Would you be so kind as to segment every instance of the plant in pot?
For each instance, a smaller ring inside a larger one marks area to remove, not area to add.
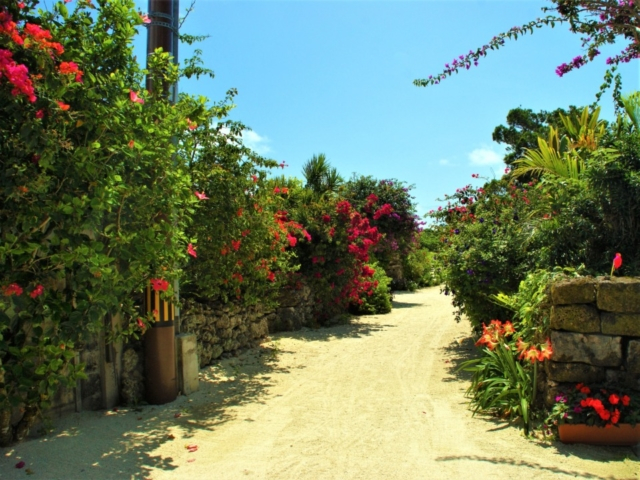
[[[640,402],[637,395],[633,396],[619,389],[602,386],[588,386],[580,382],[575,387],[566,392],[559,393],[555,398],[555,403],[547,420],[547,424],[557,425],[560,440],[565,443],[583,443],[603,445],[632,445],[640,443]]]

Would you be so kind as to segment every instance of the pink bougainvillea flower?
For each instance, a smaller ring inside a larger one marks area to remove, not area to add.
[[[25,6],[24,2],[20,2],[17,4],[20,9],[24,9],[25,7]]]
[[[146,328],[146,326],[141,318],[137,318],[137,323],[138,327],[144,331]]]
[[[206,200],[210,198],[203,192],[200,192],[196,191],[194,192],[196,196],[199,200]]]
[[[10,296],[14,295],[19,296],[23,293],[23,289],[16,283],[12,283],[7,286],[3,287],[3,292],[4,296]]]
[[[167,291],[167,290],[169,286],[169,282],[163,279],[159,278],[153,278],[149,280],[154,291]]]
[[[131,101],[135,103],[144,104],[144,99],[138,96],[138,94],[132,90],[130,90],[130,95],[129,93],[130,99]]]
[[[289,234],[288,233],[287,238],[288,242],[291,247],[295,247],[295,246],[297,243],[297,239],[296,237]]]
[[[187,251],[189,255],[193,256],[195,259],[197,256],[197,254],[195,248],[197,248],[193,246],[191,242],[190,244],[189,242]]]
[[[288,165],[285,162],[285,161],[282,162],[278,165],[283,169]]]
[[[270,271],[269,272],[267,276],[267,280],[271,282],[275,282],[275,276],[274,272]]]
[[[59,106],[61,110],[66,111],[70,109],[70,105],[66,104],[65,103],[61,101],[57,101],[57,103]]]
[[[258,176],[254,175],[251,175],[251,178],[254,183],[257,183],[258,181]]]
[[[279,187],[277,186],[273,189],[273,193],[275,194],[279,194],[281,191]]]
[[[36,287],[30,294],[31,298],[36,298],[44,293],[44,289],[43,285],[40,284],[36,286]]]
[[[43,119],[44,117],[44,111],[45,110],[41,109],[36,112],[35,117],[38,119]]]
[[[143,23],[147,24],[151,23],[151,21],[150,17],[146,14],[140,14],[140,17],[143,22]]]

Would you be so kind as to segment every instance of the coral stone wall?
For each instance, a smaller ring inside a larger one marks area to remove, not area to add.
[[[551,339],[554,351],[551,361],[545,363],[548,382],[546,400],[551,402],[555,392],[563,387],[562,383],[610,383],[626,388],[640,390],[640,278],[594,277],[582,277],[558,282],[551,286],[552,311],[551,316]]]
[[[196,334],[198,343],[198,355],[200,367],[204,367],[225,354],[235,355],[240,349],[257,346],[269,333],[294,330],[314,324],[312,312],[312,296],[308,287],[304,286],[299,290],[286,290],[280,296],[277,308],[267,309],[260,305],[242,308],[228,304],[224,305],[218,304],[208,305],[187,301],[182,309],[181,316],[181,331]]]

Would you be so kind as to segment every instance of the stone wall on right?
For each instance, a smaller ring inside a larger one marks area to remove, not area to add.
[[[552,359],[545,364],[548,383],[545,397],[548,403],[552,403],[555,392],[562,389],[567,383],[605,383],[614,384],[622,388],[640,390],[640,278],[606,277],[582,277],[563,280],[551,285],[552,310],[550,319],[551,329],[550,336],[554,351]]]

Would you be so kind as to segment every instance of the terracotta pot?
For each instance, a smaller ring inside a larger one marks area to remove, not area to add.
[[[563,424],[558,426],[560,441],[564,443],[579,443],[595,445],[633,445],[640,444],[640,423],[633,427],[629,424],[622,424],[608,428],[593,426],[582,424]]]

